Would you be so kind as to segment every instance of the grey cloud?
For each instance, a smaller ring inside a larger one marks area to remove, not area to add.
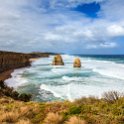
[[[109,3],[102,4],[102,9],[101,14],[102,18],[96,19],[92,20],[80,13],[67,10],[62,11],[58,9],[55,11],[51,11],[46,12],[42,6],[43,5],[45,4],[45,0],[36,0],[34,3],[34,0],[0,0],[1,4],[0,5],[0,49],[3,49],[19,51],[27,51],[25,52],[32,51],[50,51],[55,52],[53,51],[66,52],[73,52],[77,50],[78,49],[84,49],[111,48],[116,47],[118,46],[116,42],[117,41],[113,41],[113,37],[121,36],[119,34],[120,32],[122,36],[123,34],[123,22],[122,24],[123,19],[114,21],[114,22],[107,18],[103,18],[104,17],[107,10],[105,6]],[[87,1],[83,0],[69,0],[63,1],[61,0],[61,2],[59,2],[62,6],[66,5],[71,7],[77,3],[77,4],[84,3]],[[50,0],[50,6],[55,8],[60,5],[58,3],[59,0]],[[120,21],[122,25],[118,24],[119,29],[115,32],[111,31],[112,26]],[[102,2],[102,0],[88,0],[87,2],[92,2],[94,1],[98,2]],[[68,46],[70,46],[70,50],[69,51]]]

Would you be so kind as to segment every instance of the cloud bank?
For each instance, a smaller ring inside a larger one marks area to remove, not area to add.
[[[124,19],[122,11],[124,11],[124,1],[122,0],[64,0],[9,0],[0,0],[0,50],[9,50],[25,52],[38,51],[58,52],[69,53],[85,53],[89,51],[89,53],[101,51],[102,49],[103,53],[109,48],[109,52],[113,52],[110,50],[122,49],[122,44],[124,37]],[[93,3],[94,2],[100,4],[100,9],[97,14],[99,18],[90,18],[84,13],[80,11],[75,11],[71,9],[80,5]]]

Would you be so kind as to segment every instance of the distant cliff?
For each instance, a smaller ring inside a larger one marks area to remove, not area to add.
[[[53,53],[43,53],[37,52],[34,52],[27,54],[30,55],[30,58],[34,58],[43,57],[49,57],[49,55],[53,55]]]
[[[3,72],[8,71],[8,70],[22,67],[29,66],[30,64],[30,63],[29,59],[32,58],[46,57],[50,57],[48,56],[54,54],[52,53],[42,53],[38,52],[28,53],[20,53],[12,52],[0,51],[0,73]]]
[[[29,66],[30,64],[29,60],[30,56],[28,54],[18,53],[12,52],[8,52],[0,51],[0,73],[8,70],[22,67]]]

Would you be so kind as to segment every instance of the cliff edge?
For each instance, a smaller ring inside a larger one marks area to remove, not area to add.
[[[31,65],[30,64],[29,59],[29,55],[27,54],[20,53],[10,52],[6,52],[0,51],[0,73],[13,69],[23,67]]]

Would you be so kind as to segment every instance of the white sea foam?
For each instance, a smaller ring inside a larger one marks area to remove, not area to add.
[[[52,94],[56,97],[58,97],[62,98],[62,96],[58,93],[57,93],[48,86],[44,84],[43,83],[40,87],[41,91],[42,90],[50,91],[52,93],[54,93]]]
[[[83,97],[95,96],[101,98],[103,93],[111,90],[122,91],[122,88],[121,87],[117,88],[113,87],[104,87],[94,86],[84,85],[71,83],[71,84],[61,86],[45,85],[41,85],[41,89],[43,89],[47,91],[51,91],[49,92],[53,93],[54,96],[70,100],[70,101],[74,101],[72,100]],[[123,89],[124,91],[124,88]]]
[[[61,78],[65,81],[79,81],[83,78],[79,77],[72,77],[64,76]]]
[[[104,61],[93,60],[87,61],[85,59],[84,64],[85,68],[89,68],[93,69],[93,71],[98,73],[102,75],[104,75],[110,77],[116,78],[124,80],[124,65],[115,63],[116,62]]]
[[[17,87],[27,83],[28,82],[26,78],[22,78],[22,76],[21,76],[25,70],[27,68],[21,68],[23,69],[18,69],[14,70],[14,71],[11,75],[12,77],[6,80],[5,81],[6,84],[11,87],[17,88]]]

